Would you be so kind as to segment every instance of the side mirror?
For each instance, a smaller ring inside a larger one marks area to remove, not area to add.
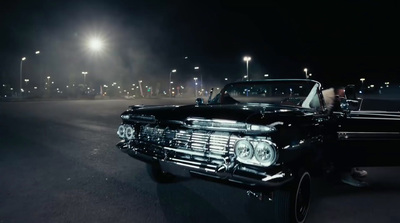
[[[201,98],[196,98],[195,103],[196,101],[196,105],[203,105],[204,104],[204,100]]]
[[[340,101],[340,107],[342,110],[343,111],[347,113],[351,111],[354,111],[359,110],[360,106],[360,101],[356,100],[342,98]]]

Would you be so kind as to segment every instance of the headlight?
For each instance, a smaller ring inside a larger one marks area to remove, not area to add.
[[[257,161],[259,161],[262,166],[269,166],[275,162],[276,158],[276,152],[275,150],[269,143],[265,142],[259,142],[255,148],[255,155],[254,155]]]
[[[234,146],[234,151],[238,161],[242,163],[258,166],[267,167],[272,165],[276,162],[277,158],[277,152],[274,144],[268,141],[263,141],[248,139],[242,139],[238,140]]]
[[[124,138],[125,134],[125,127],[122,125],[121,124],[118,128],[118,129],[117,133],[120,138]]]
[[[250,159],[252,158],[254,153],[254,149],[250,142],[246,140],[239,140],[235,145],[235,153],[237,156],[239,160],[239,161],[243,159]]]
[[[128,140],[130,140],[134,138],[134,129],[132,127],[128,126],[125,130],[125,135]]]

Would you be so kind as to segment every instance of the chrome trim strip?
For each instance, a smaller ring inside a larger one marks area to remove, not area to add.
[[[393,120],[400,121],[400,117],[396,118],[386,118],[382,117],[384,118],[374,117],[348,117],[348,119],[361,119],[376,120]]]
[[[209,154],[202,152],[193,151],[182,149],[177,149],[169,147],[163,147],[164,149],[173,151],[182,153],[191,155],[195,155],[199,156],[212,158],[217,159],[223,160],[223,157],[217,155]]]
[[[398,113],[400,116],[400,111],[388,111],[372,110],[367,110],[363,111],[351,111],[351,113],[361,114],[368,113],[366,114],[371,113]]]
[[[377,140],[400,139],[400,132],[353,132],[339,131],[338,134],[338,139],[341,140],[352,140],[356,139],[369,140]]]
[[[223,119],[205,119],[193,117],[186,118],[186,123],[183,125],[186,127],[192,129],[206,130],[226,132],[233,132],[264,133],[270,133],[276,131],[276,127],[269,125],[257,125]]]
[[[357,115],[374,116],[378,116],[389,117],[400,118],[400,113],[391,113],[387,112],[383,113],[382,111],[382,113],[378,112],[351,112],[350,115]]]
[[[204,164],[206,163],[197,162],[186,160],[173,158],[169,158],[170,160],[178,162],[186,163],[201,166],[199,165],[204,165],[211,168],[216,168],[217,166],[218,165]]]

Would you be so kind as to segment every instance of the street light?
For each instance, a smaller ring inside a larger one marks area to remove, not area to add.
[[[42,83],[42,71],[41,58],[39,57],[39,89],[41,89]],[[42,53],[38,50],[34,52],[36,53],[35,54],[39,56],[39,54]]]
[[[267,78],[269,77],[269,74],[264,74],[264,77]]]
[[[89,73],[85,71],[82,72],[82,73],[84,76],[84,85],[86,85],[86,75]]]
[[[360,93],[362,93],[363,85],[364,80],[365,82],[365,78],[360,78],[361,84]]]
[[[203,85],[202,82],[203,84],[202,79],[202,74],[200,74],[201,78],[200,76],[200,83],[201,89],[203,89]],[[199,70],[199,67],[197,66],[193,68],[196,70]]]
[[[97,51],[101,51],[103,48],[103,41],[98,38],[91,38],[89,41],[89,48],[94,51],[97,52]]]
[[[305,77],[308,78],[307,72],[308,70],[309,69],[305,68],[304,67]]]
[[[195,96],[197,99],[197,82],[198,78],[196,77],[194,77],[195,85]]]
[[[172,73],[174,73],[178,70],[174,69],[170,71],[169,76],[169,94],[171,98],[172,96],[171,86],[172,82],[171,79]]]
[[[249,80],[248,68],[248,64],[251,59],[251,57],[247,56],[246,56],[242,59],[246,62],[246,66],[247,74],[246,72],[247,80]]]
[[[26,57],[24,57],[21,59],[20,66],[20,92],[22,88],[22,65],[24,60],[26,60]]]

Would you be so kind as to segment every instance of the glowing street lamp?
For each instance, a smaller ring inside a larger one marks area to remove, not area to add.
[[[200,74],[200,85],[202,90],[203,88],[202,82],[203,84],[202,79],[202,74]],[[193,68],[196,70],[199,70],[199,67],[197,66]]]
[[[267,78],[269,77],[269,74],[264,74],[264,77]]]
[[[363,84],[365,80],[365,78],[360,78],[361,84],[360,94],[361,92],[362,94]]]
[[[24,60],[26,60],[26,57],[24,57],[21,59],[20,66],[20,92],[22,88],[22,65]]]
[[[103,48],[103,41],[98,38],[93,38],[89,40],[89,48],[94,51],[97,52],[97,51],[101,51]]]
[[[39,59],[39,87],[41,90],[42,82],[42,71],[41,58],[39,57],[40,61]],[[35,54],[39,56],[40,53],[41,53],[38,49],[36,52],[35,50]]]
[[[86,85],[86,75],[89,73],[85,71],[82,72],[82,73],[84,76],[84,85]]]
[[[251,57],[247,56],[246,55],[243,59],[246,63],[246,69],[247,73],[246,71],[247,80],[249,80],[248,68],[248,64],[251,59]]]
[[[170,71],[169,76],[169,94],[171,98],[172,96],[171,86],[172,82],[171,79],[172,73],[174,73],[178,70],[174,69]]]
[[[309,69],[305,68],[304,67],[305,77],[308,78],[307,72],[308,70]]]
[[[195,82],[195,96],[197,99],[197,82],[198,78],[196,77],[193,78]]]

